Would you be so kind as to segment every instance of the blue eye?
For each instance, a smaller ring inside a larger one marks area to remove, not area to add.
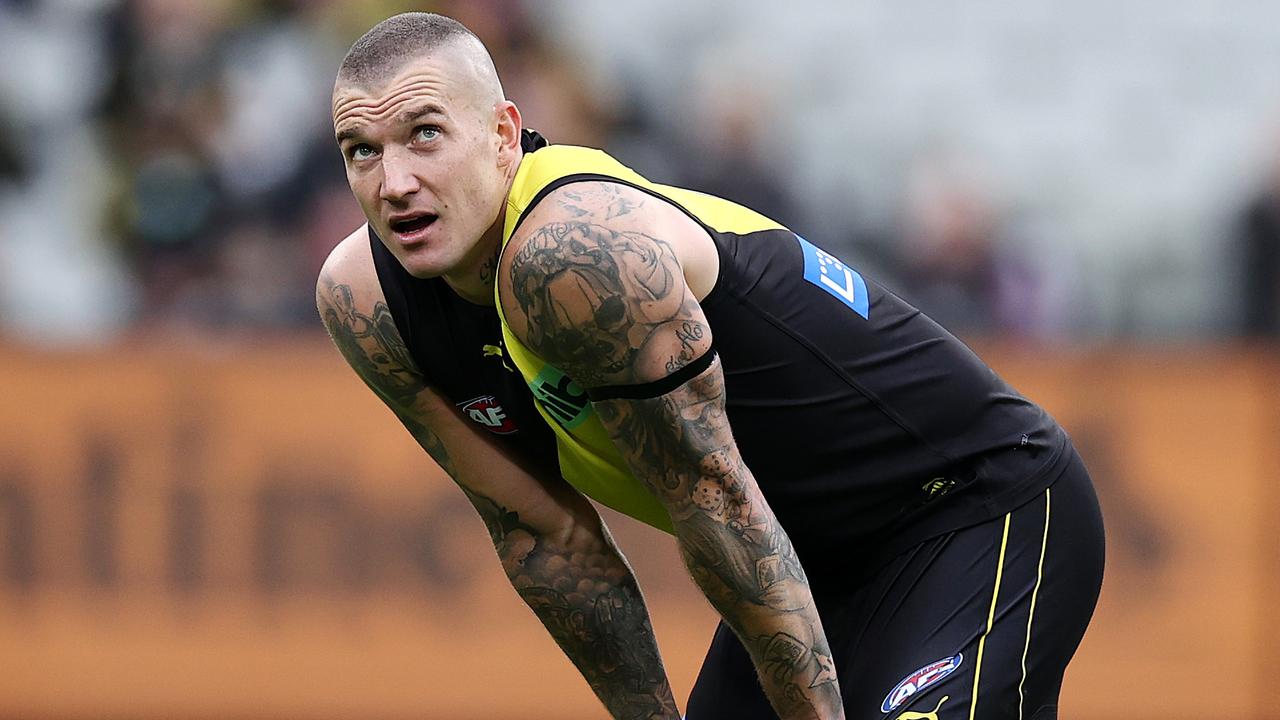
[[[348,149],[348,156],[354,161],[358,161],[370,159],[374,154],[374,150],[369,145],[363,144],[357,144]]]
[[[439,128],[432,126],[421,126],[416,129],[414,134],[415,140],[426,141],[433,140],[439,136],[440,132]]]

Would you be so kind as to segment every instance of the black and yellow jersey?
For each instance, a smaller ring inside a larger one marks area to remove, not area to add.
[[[368,232],[374,264],[393,324],[426,382],[454,403],[461,415],[494,438],[526,463],[555,475],[555,439],[551,430],[535,410],[528,389],[504,351],[498,314],[494,307],[477,305],[461,298],[441,278],[421,279],[409,275],[370,227]],[[374,322],[382,322],[384,317],[375,310]]]
[[[553,144],[525,154],[508,197],[504,244],[538,200],[557,188],[574,182],[603,180],[631,186],[676,206],[709,232],[721,257],[718,280],[701,304],[713,334],[725,376],[727,412],[739,449],[817,586],[840,581],[927,538],[998,517],[1036,496],[1052,483],[1066,462],[1068,437],[1044,411],[1012,389],[962,343],[928,317],[836,257],[770,219],[726,200],[689,190],[652,183],[599,150]],[[555,431],[561,474],[587,496],[668,532],[671,524],[660,504],[630,472],[594,413],[584,389],[521,344],[503,324],[506,349],[532,392],[536,409]]]

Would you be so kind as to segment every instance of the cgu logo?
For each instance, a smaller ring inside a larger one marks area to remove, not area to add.
[[[494,396],[486,395],[458,404],[463,414],[497,434],[510,434],[516,432],[518,429],[514,421],[509,418]]]
[[[908,698],[930,686],[939,682],[956,670],[962,662],[963,658],[962,653],[955,656],[934,662],[918,669],[899,682],[889,693],[882,703],[882,712],[889,713],[901,706]]]

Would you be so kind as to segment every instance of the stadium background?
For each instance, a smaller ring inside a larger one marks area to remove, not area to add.
[[[507,0],[445,2],[0,0],[0,719],[601,718],[588,690],[505,583],[477,517],[329,347],[311,306],[313,276],[329,247],[359,222],[328,127],[331,76],[348,43],[383,16],[404,9],[433,9],[458,16],[485,39],[526,122],[556,141],[603,146],[651,177],[724,194],[772,214],[935,315],[1067,426],[1093,469],[1109,526],[1108,573],[1097,617],[1065,682],[1064,718],[1280,718],[1278,475],[1280,450],[1280,6],[1246,0],[1078,0],[1074,3],[910,0],[848,2]],[[670,542],[618,518],[617,532],[645,587],[678,697],[687,695],[714,618],[682,573]]]

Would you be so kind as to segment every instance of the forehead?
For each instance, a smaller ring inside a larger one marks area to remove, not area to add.
[[[408,61],[400,71],[384,82],[371,87],[341,80],[335,85],[332,108],[334,127],[337,133],[371,124],[393,122],[407,114],[415,114],[424,109],[431,109],[444,116],[454,116],[474,104],[465,91],[466,85],[463,69],[448,53],[437,53]]]

